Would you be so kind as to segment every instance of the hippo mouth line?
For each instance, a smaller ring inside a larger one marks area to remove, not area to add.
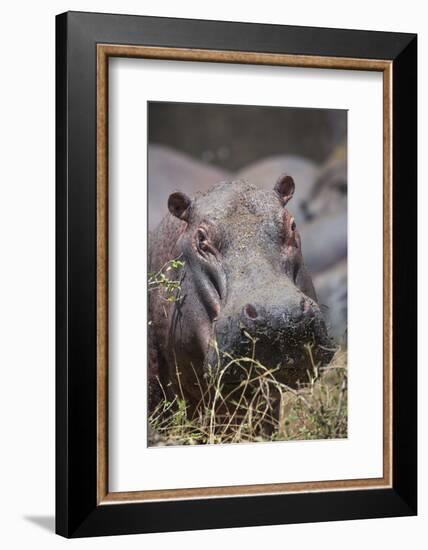
[[[226,367],[221,380],[228,387],[239,386],[248,378],[249,372],[258,369],[286,385],[292,386],[299,382],[308,381],[308,371],[312,373],[315,368],[328,364],[337,350],[329,337],[324,321],[320,315],[305,320],[304,315],[294,318],[282,312],[278,315],[269,317],[266,315],[254,317],[251,307],[246,305],[246,318],[238,321],[232,316],[223,319],[221,325],[216,324],[214,330],[214,338],[216,345],[208,354],[206,363],[219,372]]]
[[[254,354],[263,365],[262,357],[268,365],[289,364],[293,364],[309,358],[308,346],[312,351],[315,362],[329,360],[335,350],[332,345],[323,321],[312,319],[309,324],[300,323],[288,324],[286,328],[280,328],[267,325],[258,326],[255,322],[252,327],[234,326],[229,322],[221,332],[216,331],[216,340],[218,344],[218,349],[233,357],[250,357]]]
[[[294,386],[298,383],[308,381],[308,372],[312,372],[314,368],[328,364],[337,350],[330,345],[312,345],[309,349],[301,346],[293,349],[288,348],[286,353],[281,348],[275,353],[275,347],[271,342],[267,347],[263,346],[257,349],[257,345],[252,350],[246,341],[247,346],[240,349],[238,353],[231,354],[227,352],[221,352],[216,358],[217,364],[214,360],[214,366],[218,372],[225,368],[222,377],[222,383],[226,391],[232,391],[244,385],[253,379],[262,378],[271,378],[282,384],[289,386]]]

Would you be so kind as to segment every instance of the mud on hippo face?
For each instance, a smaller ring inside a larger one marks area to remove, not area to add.
[[[326,363],[332,356],[333,352],[311,280],[303,261],[300,238],[293,216],[285,207],[295,191],[292,177],[282,176],[271,191],[261,190],[243,181],[219,184],[194,200],[179,192],[171,194],[168,203],[169,211],[183,223],[173,252],[184,262],[181,275],[181,297],[171,309],[167,345],[161,346],[169,357],[169,378],[174,379],[174,370],[180,369],[181,383],[187,398],[197,398],[200,393],[195,383],[195,372],[200,377],[207,369],[221,366],[231,357],[246,357],[252,354],[253,343],[248,335],[257,340],[255,350],[257,359],[266,367],[273,368],[280,366],[278,373],[284,383],[293,384],[299,379],[305,381],[310,359],[305,344],[311,345],[313,357],[317,363]],[[236,373],[230,370],[231,382]]]

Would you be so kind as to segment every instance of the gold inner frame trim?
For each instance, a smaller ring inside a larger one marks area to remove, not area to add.
[[[110,503],[231,497],[286,493],[384,488],[392,486],[392,421],[393,417],[392,388],[392,61],[370,60],[355,58],[347,58],[196,49],[97,44],[97,51],[97,503],[104,506]],[[383,72],[383,304],[383,476],[379,478],[264,484],[233,486],[120,492],[109,492],[108,485],[108,61],[109,57],[119,57],[227,63],[352,70],[374,71]]]

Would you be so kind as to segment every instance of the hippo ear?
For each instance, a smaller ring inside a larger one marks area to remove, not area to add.
[[[175,192],[170,195],[168,201],[168,208],[171,214],[180,219],[188,222],[189,212],[189,208],[191,204],[191,200],[188,196],[183,193],[179,192]]]
[[[286,174],[285,174],[280,177],[275,185],[274,189],[280,198],[280,199],[284,206],[285,206],[292,197],[294,193],[295,187],[294,181],[292,177]]]

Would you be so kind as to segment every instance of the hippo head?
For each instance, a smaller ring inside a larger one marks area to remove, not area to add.
[[[310,367],[307,345],[311,346],[312,360],[319,364],[324,363],[331,358],[333,351],[319,307],[313,285],[303,261],[300,237],[293,216],[285,207],[294,194],[294,182],[290,176],[284,175],[273,185],[271,191],[261,190],[243,181],[219,184],[192,200],[179,191],[170,195],[168,205],[170,213],[185,223],[177,244],[177,251],[184,263],[181,296],[170,321],[175,360],[182,372],[200,371],[223,364],[227,357],[247,357],[253,353],[254,341],[256,359],[266,367],[277,368],[284,382],[291,384],[307,378],[306,369]]]

